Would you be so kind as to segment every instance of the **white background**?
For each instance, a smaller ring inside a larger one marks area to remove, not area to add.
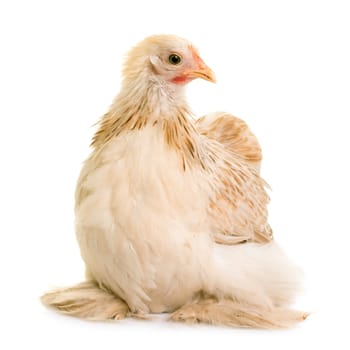
[[[320,348],[349,349],[349,239],[349,182],[350,12],[345,1],[181,1],[127,1],[0,1],[0,71],[1,233],[0,259],[1,327],[0,348],[5,349],[25,348],[50,349],[90,349],[166,348],[299,349]],[[246,120],[257,135],[264,150],[263,176],[272,185],[270,219],[276,238],[305,270],[307,291],[297,307],[314,312],[308,321],[289,331],[255,331],[203,326],[190,327],[158,321],[144,322],[130,320],[109,324],[84,322],[57,315],[43,308],[37,298],[50,287],[74,284],[83,279],[83,268],[73,230],[73,192],[81,164],[89,152],[88,146],[94,129],[91,127],[106,110],[119,88],[121,63],[125,52],[143,37],[156,33],[174,33],[190,39],[200,50],[203,58],[216,73],[219,81],[216,85],[201,81],[193,82],[188,90],[190,104],[199,116],[213,110],[226,110]]]

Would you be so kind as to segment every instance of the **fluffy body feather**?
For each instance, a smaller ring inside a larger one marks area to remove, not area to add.
[[[122,318],[129,314],[141,316],[151,313],[173,312],[172,319],[177,321],[218,323],[230,325],[270,328],[287,326],[304,318],[306,314],[288,309],[300,287],[299,272],[272,239],[272,232],[267,222],[267,203],[269,199],[265,189],[266,184],[259,175],[261,151],[256,138],[243,121],[225,113],[216,113],[194,121],[184,95],[183,82],[197,76],[214,81],[212,73],[200,58],[195,48],[185,40],[174,36],[154,36],[143,41],[130,52],[124,71],[124,80],[121,91],[102,120],[93,140],[93,152],[83,166],[76,190],[76,232],[83,259],[86,265],[88,282],[67,289],[51,292],[43,296],[43,302],[69,314],[92,319]],[[172,67],[164,61],[174,51],[184,60],[183,67]]]

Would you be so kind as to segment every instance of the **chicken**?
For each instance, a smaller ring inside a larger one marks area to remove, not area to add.
[[[214,113],[195,120],[186,101],[185,90],[186,84],[198,77],[215,83],[214,73],[202,60],[196,48],[185,39],[170,35],[157,35],[146,38],[130,51],[124,67],[121,90],[108,111],[102,118],[92,142],[92,153],[84,164],[77,184],[75,214],[76,235],[86,267],[86,281],[75,286],[48,292],[42,296],[43,303],[69,315],[92,320],[121,319],[127,316],[147,318],[154,313],[171,313],[170,319],[175,321],[200,322],[246,327],[269,328],[287,327],[306,318],[307,314],[289,308],[301,287],[300,272],[273,240],[272,232],[267,220],[267,205],[269,198],[265,188],[267,184],[260,176],[261,149],[256,138],[244,122],[226,113]]]

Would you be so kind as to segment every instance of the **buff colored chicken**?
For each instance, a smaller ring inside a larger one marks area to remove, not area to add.
[[[43,303],[69,315],[94,320],[121,319],[127,316],[146,317],[153,313],[171,313],[170,319],[175,321],[200,322],[245,327],[272,328],[287,327],[306,318],[307,314],[289,308],[300,288],[299,272],[273,240],[272,231],[267,221],[267,205],[269,198],[265,190],[266,184],[259,175],[261,150],[256,138],[243,121],[226,113],[215,113],[195,120],[185,98],[185,85],[196,78],[215,82],[214,72],[204,63],[195,47],[185,39],[169,35],[157,35],[145,39],[130,51],[123,70],[124,78],[120,92],[101,121],[92,142],[92,153],[83,166],[76,190],[76,234],[86,268],[86,281],[73,287],[52,291],[42,297]]]

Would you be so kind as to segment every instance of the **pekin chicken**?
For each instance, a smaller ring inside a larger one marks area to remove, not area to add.
[[[265,189],[267,185],[260,175],[261,150],[257,140],[244,121],[225,113],[214,113],[198,119],[194,119],[185,97],[185,85],[197,77],[215,83],[214,73],[202,60],[196,48],[185,39],[170,35],[157,35],[146,38],[130,51],[125,63],[121,90],[108,111],[102,118],[92,142],[92,153],[83,166],[76,190],[76,235],[86,267],[86,281],[75,286],[49,292],[42,296],[43,303],[69,315],[92,320],[121,319],[127,316],[147,318],[153,313],[170,313],[170,319],[175,321],[211,323],[242,327],[269,328],[283,328],[305,319],[308,314],[289,308],[300,289],[300,272],[273,240],[272,231],[267,221],[267,205],[269,198]]]

